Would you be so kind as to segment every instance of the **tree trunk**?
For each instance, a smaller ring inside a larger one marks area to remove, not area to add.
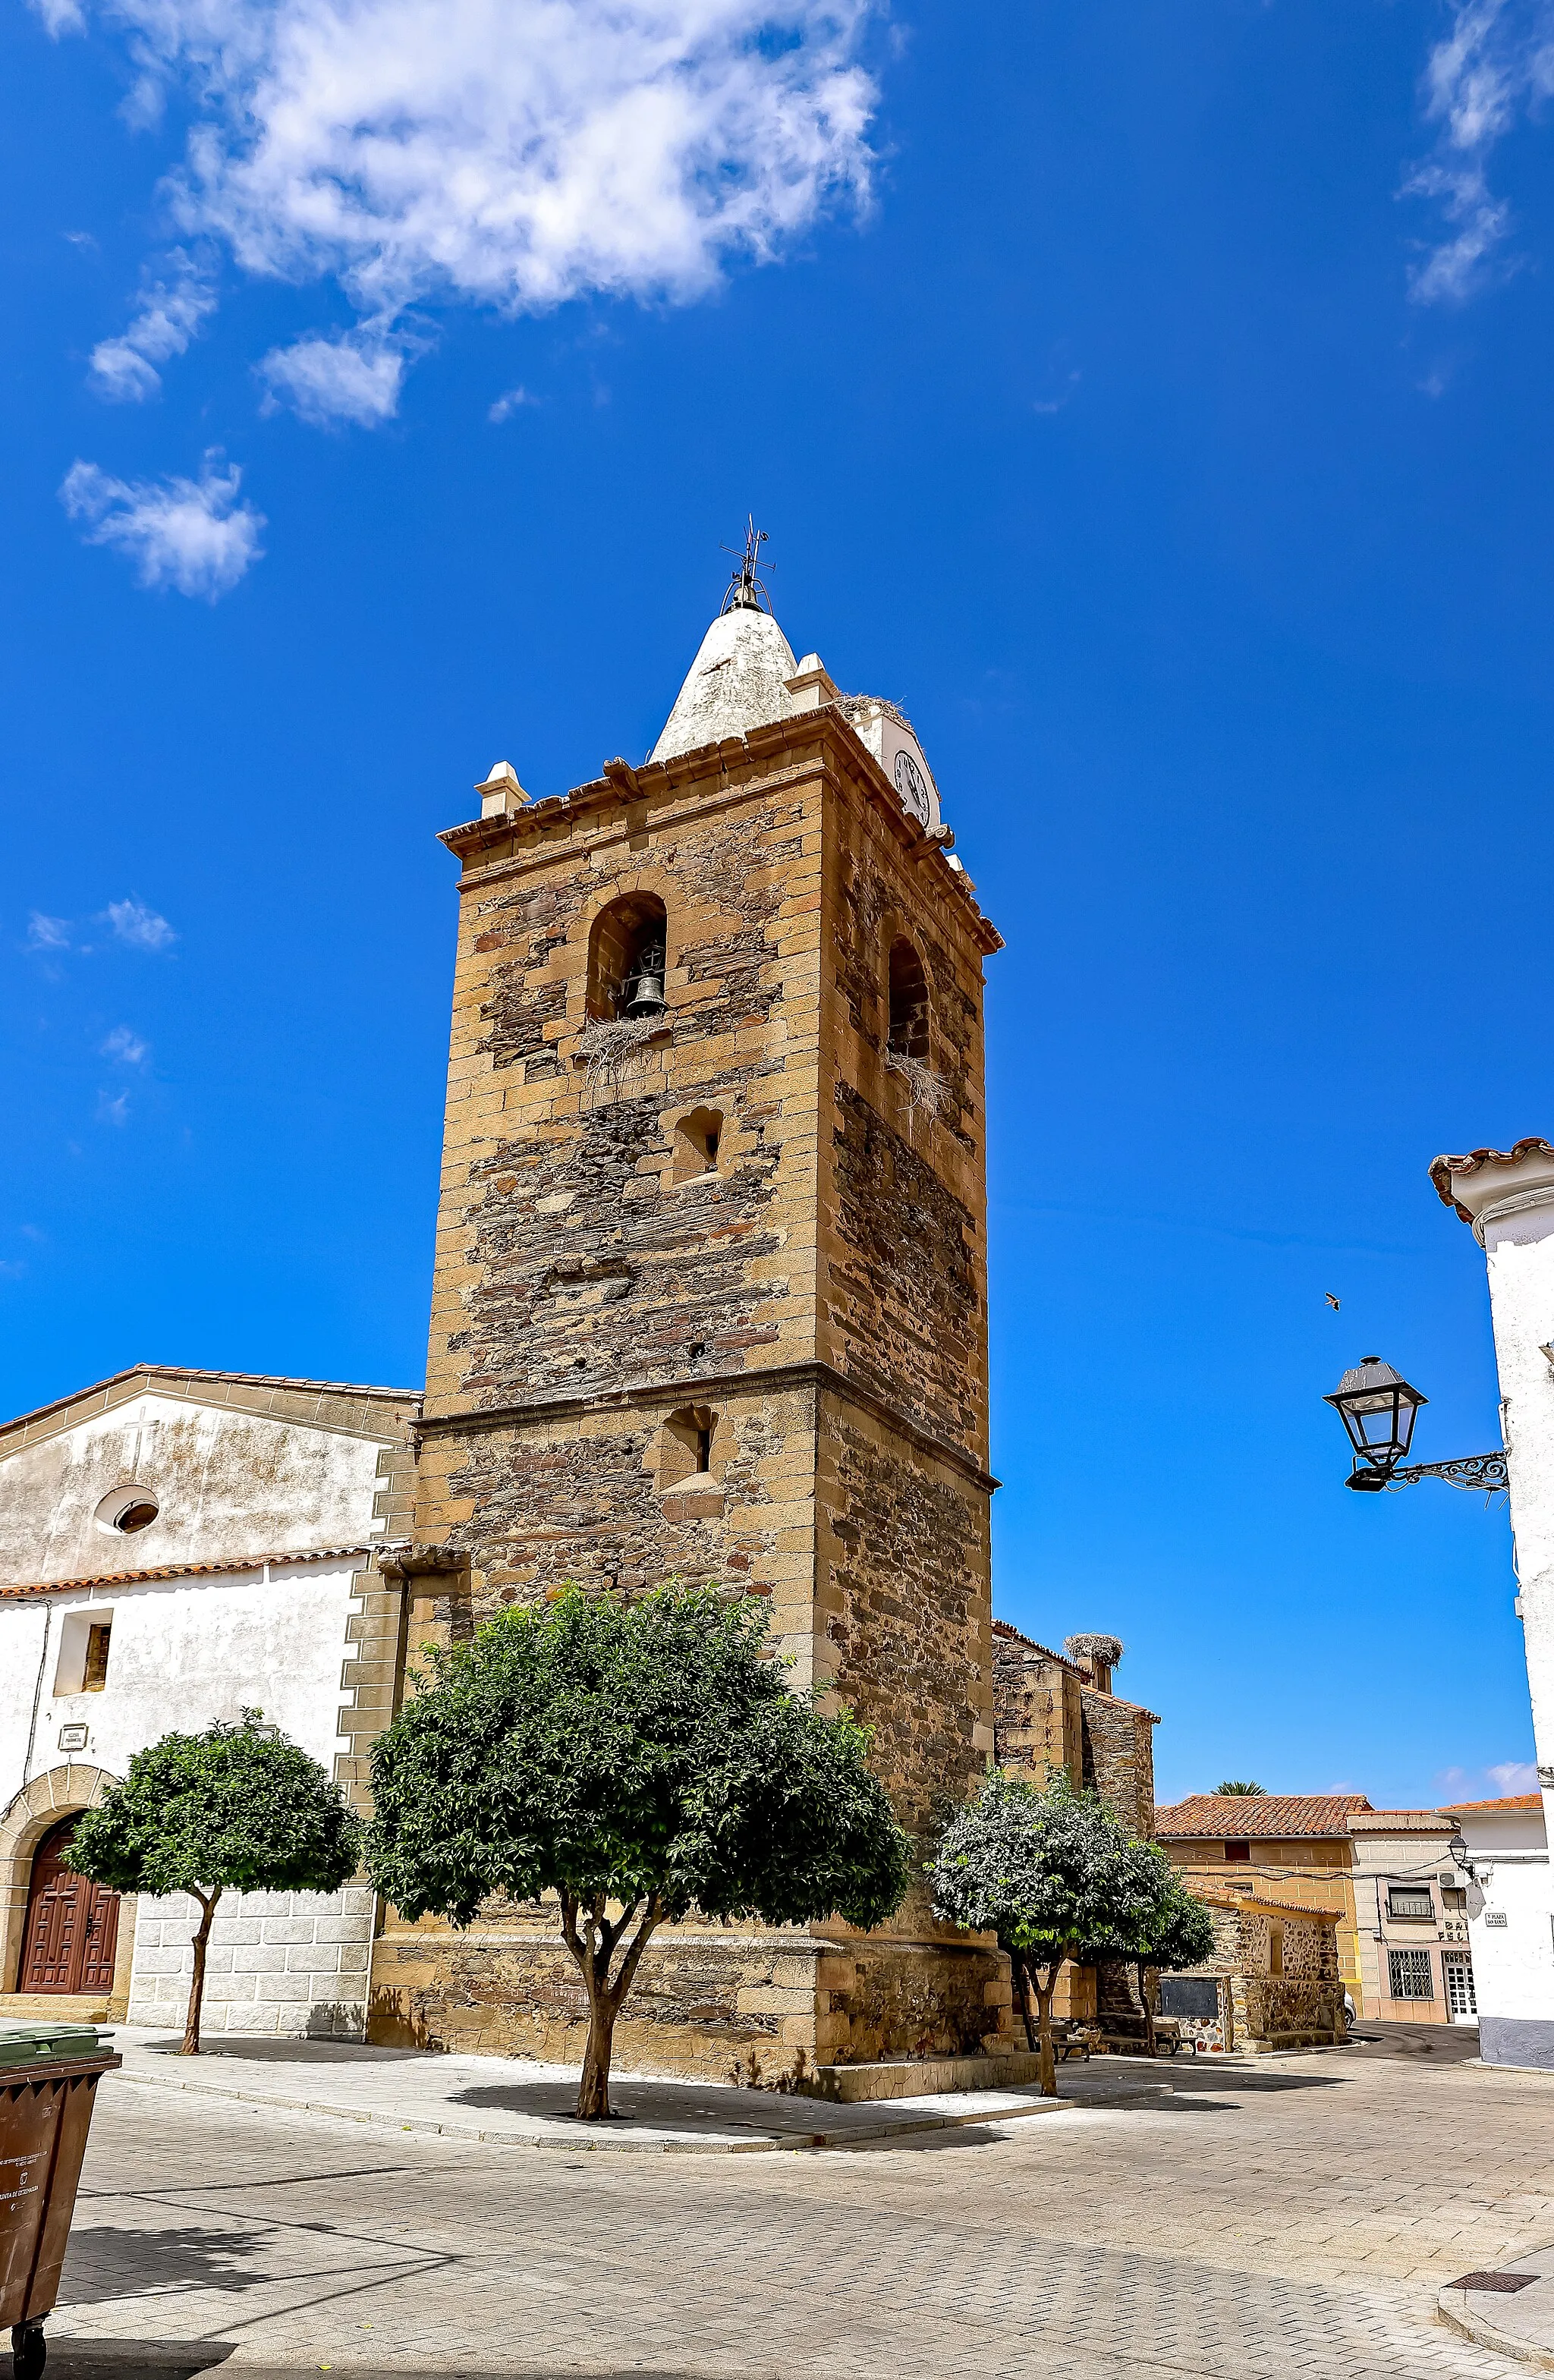
[[[601,2120],[610,2119],[609,2083],[615,2008],[609,2004],[612,1995],[589,1990],[589,2022],[575,2115],[580,2120]]]
[[[202,1913],[193,1938],[193,1970],[184,2035],[179,2055],[198,2055],[200,2048],[200,2019],[208,1946],[213,1917],[221,1894],[221,1887],[216,1887],[208,1898],[196,1891],[194,1896],[200,1902]]]
[[[1158,2055],[1158,2048],[1154,2012],[1147,1983],[1147,1968],[1144,1960],[1136,1962],[1140,1999],[1145,2023],[1146,2055],[1152,2059]]]
[[[587,2121],[610,2119],[609,2083],[614,2022],[633,1981],[648,1940],[664,1912],[656,1896],[649,1896],[637,1933],[630,1941],[613,1982],[610,1977],[611,1956],[643,1902],[634,1900],[616,1921],[608,1920],[603,1895],[595,1895],[585,1910],[576,1897],[564,1890],[560,1895],[563,1938],[580,1973],[588,1998],[589,2018],[576,2112],[577,2119]]]
[[[1052,2006],[1056,1982],[1061,1965],[1061,1960],[1046,1969],[1047,1979],[1044,1988],[1039,1970],[1035,1978],[1038,2010],[1039,2057],[1038,2091],[1042,2096],[1057,2096],[1055,2047],[1052,2031]]]
[[[1028,2050],[1034,2055],[1038,2046],[1038,2040],[1032,2019],[1031,1994],[1031,1981],[1028,1968],[1023,1957],[1016,1956],[1014,1962],[1014,1977],[1020,1992],[1021,2008]]]

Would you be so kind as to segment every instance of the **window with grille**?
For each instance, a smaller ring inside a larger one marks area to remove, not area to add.
[[[1429,1886],[1390,1885],[1388,1890],[1388,1916],[1393,1919],[1431,1919],[1436,1915],[1433,1897]]]
[[[1427,1949],[1391,1949],[1388,1952],[1390,1998],[1395,2000],[1431,2000],[1435,1998],[1431,1955]]]

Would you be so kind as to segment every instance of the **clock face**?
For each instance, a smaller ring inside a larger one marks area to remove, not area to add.
[[[898,752],[894,766],[894,782],[904,807],[926,828],[930,817],[930,798],[924,774],[910,753],[903,749]]]

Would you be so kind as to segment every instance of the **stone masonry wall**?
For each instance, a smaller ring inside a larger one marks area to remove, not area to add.
[[[359,2036],[364,2029],[375,1898],[369,1886],[358,1883],[332,1895],[277,1892],[225,1895],[217,1908],[208,1954],[201,2029],[210,2033],[261,2033],[299,2037]],[[131,2023],[182,2030],[192,1974],[191,1939],[200,1911],[191,1897],[140,1895],[137,1906],[135,1949],[127,2021]]]

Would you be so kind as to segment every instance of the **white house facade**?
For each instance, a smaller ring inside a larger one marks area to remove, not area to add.
[[[1470,1918],[1483,2058],[1489,2063],[1554,2068],[1554,1900],[1547,1852],[1550,1816],[1554,1815],[1554,1145],[1531,1137],[1504,1151],[1483,1149],[1437,1160],[1430,1170],[1440,1196],[1472,1228],[1486,1254],[1498,1369],[1518,1592],[1516,1608],[1523,1623],[1542,1820],[1542,1841],[1497,1852],[1487,1879],[1470,1852],[1475,1876]],[[1472,1912],[1481,1891],[1485,1907]]]
[[[87,1887],[61,1865],[74,1819],[124,1773],[133,1754],[173,1728],[190,1732],[254,1706],[348,1787],[358,1788],[366,1746],[393,1706],[400,1593],[380,1572],[378,1554],[407,1510],[417,1396],[402,1391],[140,1366],[0,1429],[0,2014],[67,2003],[153,2025],[179,2022],[188,1993],[194,1903],[140,1897],[137,1904]],[[204,2022],[210,2031],[358,2034],[365,2024],[374,1901],[361,1882],[334,1895],[228,1895],[219,1909],[210,1948]]]

